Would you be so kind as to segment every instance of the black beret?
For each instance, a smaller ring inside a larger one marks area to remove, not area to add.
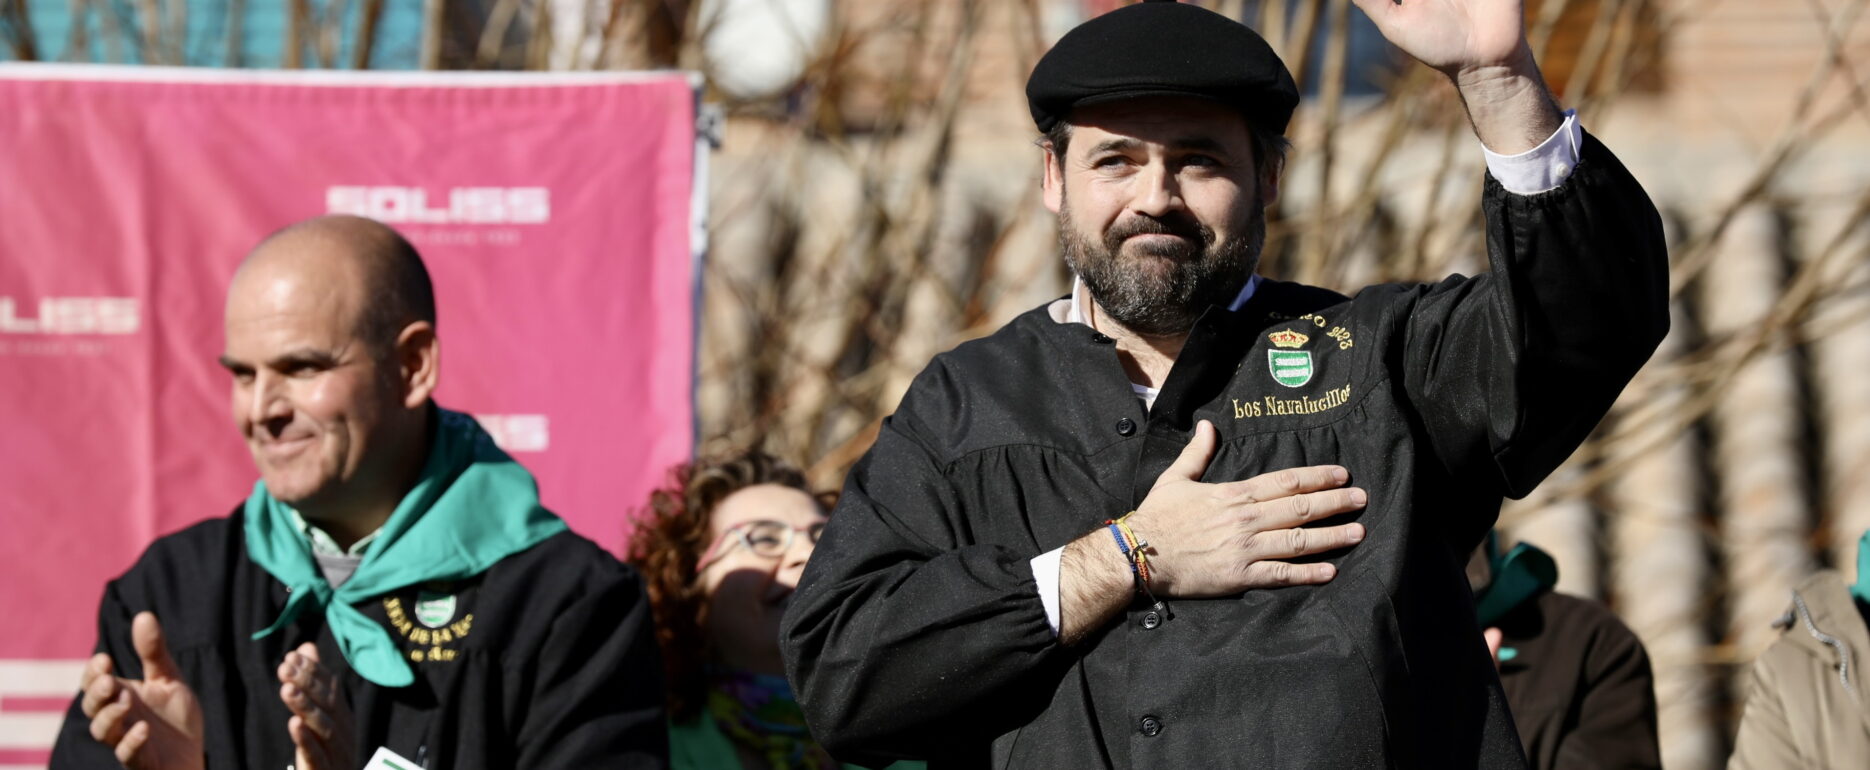
[[[1041,133],[1049,130],[1078,106],[1153,95],[1180,95],[1211,99],[1240,109],[1255,125],[1283,133],[1300,98],[1289,71],[1267,42],[1248,27],[1223,15],[1196,6],[1173,2],[1146,2],[1126,6],[1087,21],[1068,32],[1035,66],[1026,87],[1030,112]]]

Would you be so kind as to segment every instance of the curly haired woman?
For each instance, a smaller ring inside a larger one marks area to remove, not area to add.
[[[734,768],[753,770],[830,770],[842,767],[811,739],[786,679],[778,645],[779,621],[827,519],[825,506],[811,493],[803,472],[765,453],[752,451],[675,467],[670,488],[656,490],[630,541],[626,558],[646,576],[666,671],[672,766],[676,770]],[[920,767],[920,763],[896,763],[893,770]]]

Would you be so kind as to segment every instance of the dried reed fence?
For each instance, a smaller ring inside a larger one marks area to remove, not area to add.
[[[1870,136],[1864,0],[1785,0],[1715,3],[1684,0],[1533,0],[1528,32],[1555,88],[1646,182],[1670,226],[1674,264],[1675,331],[1594,437],[1549,483],[1503,512],[1502,527],[1555,553],[1566,590],[1605,599],[1647,641],[1656,671],[1666,764],[1684,769],[1721,766],[1739,713],[1743,667],[1773,635],[1767,624],[1785,608],[1788,588],[1814,569],[1833,565],[1853,575],[1857,537],[1870,527]],[[795,42],[808,52],[790,86],[756,97],[713,91],[728,114],[715,160],[698,397],[705,450],[755,443],[809,463],[820,483],[835,485],[929,357],[1064,292],[1068,285],[1037,190],[1038,160],[1020,91],[1032,62],[1065,27],[1117,0],[826,0],[826,23]],[[1347,290],[1375,281],[1431,279],[1484,266],[1478,214],[1481,162],[1451,89],[1418,66],[1355,72],[1356,13],[1347,2],[1223,0],[1207,4],[1263,29],[1310,94],[1294,125],[1295,151],[1271,223],[1263,272]],[[565,69],[680,67],[719,75],[702,42],[721,20],[698,0],[423,0],[422,64],[427,67]],[[288,67],[367,64],[383,0],[292,0]],[[75,35],[110,36],[127,61],[178,61],[185,4],[171,0],[72,0],[111,11]],[[1696,78],[1724,56],[1769,55],[1736,43],[1775,29],[1798,29],[1792,43],[1774,38],[1768,93],[1728,101],[1727,134],[1685,117],[1722,84]],[[25,0],[0,0],[0,41],[18,58],[35,58]],[[225,0],[227,35],[238,36],[241,0]],[[1348,87],[1359,77],[1382,84],[1373,96]]]

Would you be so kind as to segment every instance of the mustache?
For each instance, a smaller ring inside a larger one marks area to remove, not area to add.
[[[1108,230],[1105,237],[1107,248],[1114,252],[1119,248],[1122,242],[1134,236],[1160,234],[1177,236],[1205,247],[1212,245],[1215,239],[1212,229],[1194,220],[1192,216],[1179,212],[1170,216],[1160,217],[1141,215],[1117,223]]]

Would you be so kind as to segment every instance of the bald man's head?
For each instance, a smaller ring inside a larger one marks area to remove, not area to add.
[[[340,216],[307,220],[274,233],[253,249],[235,274],[227,297],[225,349],[220,362],[234,377],[232,411],[269,492],[337,536],[347,521],[372,526],[373,511],[385,516],[413,483],[427,451],[429,400],[437,381],[438,343],[434,330],[435,306],[429,276],[414,248],[393,230],[372,220]]]
[[[272,269],[287,267],[319,273],[351,273],[334,289],[357,292],[358,332],[377,352],[392,350],[398,334],[409,324],[421,320],[434,327],[437,317],[431,276],[414,247],[395,230],[375,220],[347,215],[332,215],[309,219],[289,225],[264,238],[247,256],[236,275],[236,285],[241,275],[257,267]]]

